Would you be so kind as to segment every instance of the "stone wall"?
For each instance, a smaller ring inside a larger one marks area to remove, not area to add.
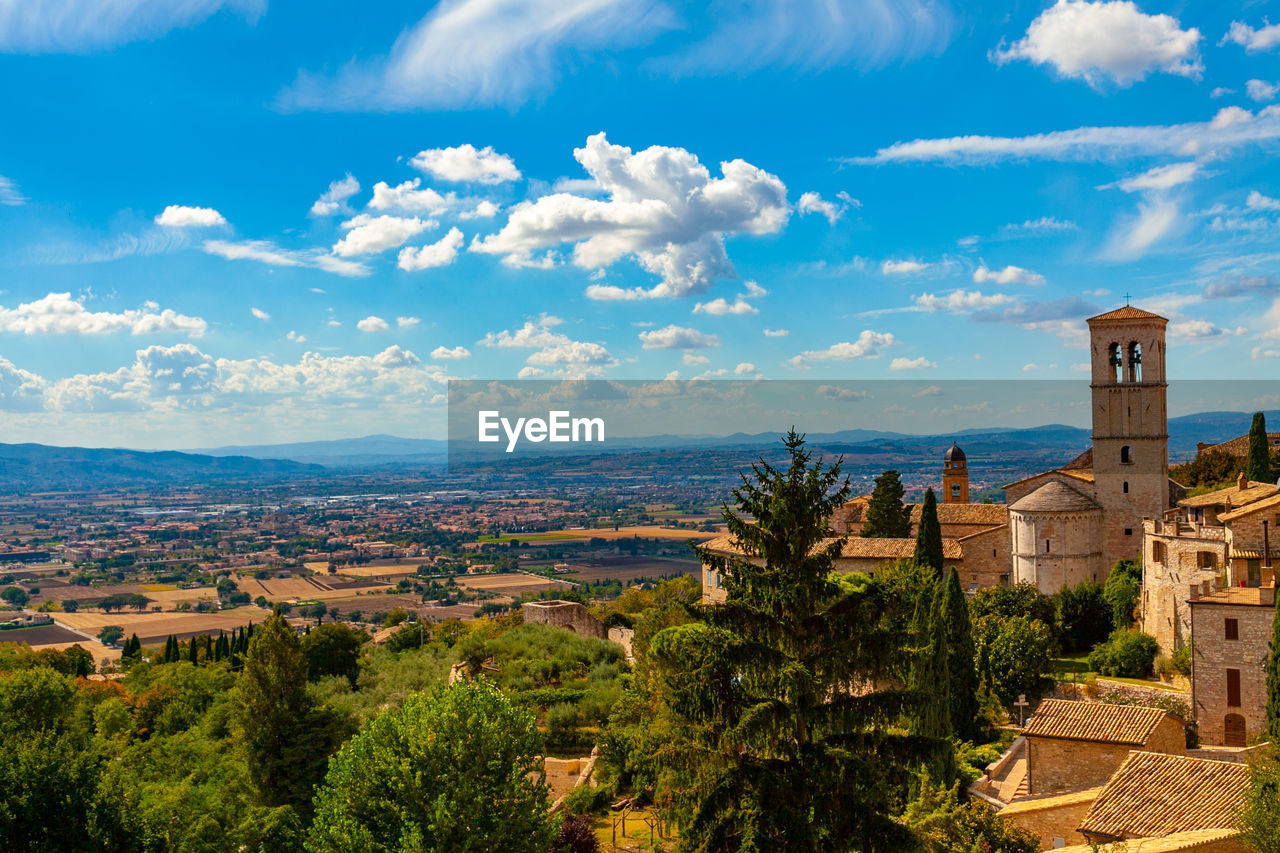
[[[1169,655],[1188,641],[1191,631],[1191,616],[1189,602],[1189,585],[1218,577],[1225,568],[1227,559],[1227,542],[1219,528],[1199,529],[1201,535],[1193,535],[1198,529],[1186,523],[1175,525],[1168,522],[1149,520],[1144,523],[1143,549],[1142,630],[1156,638],[1162,654]],[[1200,569],[1201,553],[1212,554],[1212,566]]]
[[[1009,823],[1033,834],[1039,838],[1041,848],[1046,850],[1070,844],[1083,844],[1087,839],[1076,829],[1081,825],[1099,793],[1099,787],[1074,794],[1023,798],[998,812],[998,816]]]
[[[959,542],[963,556],[963,562],[957,567],[963,589],[970,590],[1011,584],[1010,551],[1010,536],[1008,525],[993,528],[961,538]]]
[[[602,623],[592,615],[585,606],[579,603],[560,600],[526,602],[522,607],[523,621],[528,624],[545,624],[572,631],[583,636],[607,639],[607,632]]]
[[[1128,745],[1033,737],[1028,737],[1028,750],[1029,794],[1034,795],[1067,793],[1103,785],[1135,747]]]

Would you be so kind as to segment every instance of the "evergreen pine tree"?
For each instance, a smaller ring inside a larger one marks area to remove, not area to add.
[[[932,489],[928,488],[925,493],[917,535],[914,558],[919,565],[932,567],[941,579],[943,568],[943,545],[940,524],[938,519],[936,498]]]
[[[868,504],[861,535],[870,538],[909,538],[911,529],[910,510],[903,502],[905,492],[897,470],[887,470],[876,478],[875,485]]]
[[[1261,411],[1254,414],[1249,435],[1249,447],[1246,471],[1246,476],[1249,480],[1272,484],[1276,482],[1276,474],[1271,470],[1270,455],[1266,430],[1265,417]]]
[[[1280,744],[1280,607],[1276,607],[1276,614],[1273,618],[1273,634],[1270,644],[1270,653],[1265,667],[1267,696],[1266,719],[1267,729],[1272,745]]]
[[[957,571],[953,568],[946,579],[940,611],[941,621],[935,630],[945,635],[947,650],[947,677],[949,688],[949,707],[951,729],[961,740],[974,741],[977,735],[978,695],[979,685],[975,662],[975,650],[968,610],[968,604],[961,587]]]
[[[177,642],[175,636],[171,634],[167,636],[163,657],[163,663],[171,663],[179,659],[179,654]]]
[[[693,765],[698,784],[676,792],[691,818],[681,826],[682,841],[707,853],[748,849],[806,851],[856,849],[868,853],[906,849],[911,833],[890,817],[897,807],[892,779],[936,750],[938,742],[893,731],[892,720],[912,717],[923,698],[877,681],[878,674],[900,671],[905,651],[898,631],[888,629],[886,614],[896,603],[864,575],[837,575],[832,569],[844,539],[831,537],[827,519],[847,498],[848,486],[835,466],[815,462],[794,430],[784,439],[791,464],[777,469],[761,459],[733,492],[739,512],[725,509],[724,518],[744,557],[703,556],[725,579],[727,602],[696,609],[704,621],[664,629],[652,639],[649,653],[667,705],[677,720],[668,750]]]
[[[194,665],[197,665],[199,661],[199,649],[200,647],[199,636],[190,638],[189,644],[187,660]]]

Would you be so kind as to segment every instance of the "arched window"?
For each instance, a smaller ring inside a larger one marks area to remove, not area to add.
[[[1247,737],[1247,730],[1245,720],[1242,715],[1233,713],[1225,715],[1224,722],[1224,742],[1226,746],[1233,746],[1242,747],[1246,745]]]
[[[1121,348],[1118,343],[1112,343],[1109,348],[1109,364],[1112,370],[1114,381],[1119,382],[1123,381],[1123,362]]]
[[[1133,461],[1131,447],[1126,445],[1127,446],[1122,446],[1120,453],[1120,460],[1122,464],[1131,464]]]
[[[1129,382],[1142,382],[1142,363],[1141,345],[1136,341],[1130,343],[1128,348],[1129,378]]]
[[[956,483],[951,483],[951,493],[953,497],[958,497],[961,493],[961,489],[960,484]]]

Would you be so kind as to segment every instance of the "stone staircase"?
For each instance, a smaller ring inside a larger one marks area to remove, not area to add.
[[[986,774],[978,779],[969,789],[969,793],[988,803],[995,808],[999,808],[1017,799],[1027,796],[1029,783],[1028,776],[1027,744],[1025,738],[1019,736],[998,760],[988,765]]]

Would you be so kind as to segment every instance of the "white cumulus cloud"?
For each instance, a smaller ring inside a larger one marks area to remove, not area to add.
[[[422,150],[410,160],[412,166],[441,180],[459,183],[475,183],[491,185],[520,180],[521,174],[510,155],[497,153],[491,145],[480,149],[470,144],[464,144],[459,146]]]
[[[618,365],[617,360],[602,344],[575,340],[554,329],[563,323],[558,317],[545,314],[529,320],[519,329],[488,333],[480,342],[484,346],[536,350],[526,358],[526,367],[518,373],[519,378],[546,375],[573,378],[599,375],[606,369]]]
[[[1251,79],[1246,82],[1246,93],[1249,98],[1256,102],[1267,102],[1275,99],[1277,92],[1280,92],[1280,87],[1276,83],[1259,79]]]
[[[642,332],[638,336],[642,343],[642,349],[676,349],[689,350],[716,347],[720,345],[720,339],[717,335],[707,334],[691,328],[677,326],[673,324],[660,329]]]
[[[807,350],[787,361],[791,367],[806,368],[814,361],[847,361],[879,357],[881,349],[895,344],[895,337],[890,333],[884,333],[871,330],[863,330],[855,341],[847,341],[836,343],[823,350]]]
[[[270,319],[271,315],[264,310],[251,306],[250,310],[252,315],[257,319],[265,321]]]
[[[430,357],[434,360],[459,360],[469,358],[472,353],[464,346],[459,345],[451,348],[439,346],[432,350]]]
[[[885,275],[901,275],[918,273],[927,269],[930,265],[913,260],[903,260],[887,259],[881,263],[881,272]]]
[[[177,333],[193,338],[200,338],[207,329],[207,322],[200,318],[181,314],[169,309],[160,309],[155,302],[146,302],[141,309],[128,309],[120,312],[92,311],[85,307],[83,301],[72,298],[70,293],[51,293],[43,297],[11,308],[0,306],[0,331],[30,335],[94,335],[120,333],[139,335],[163,333]]]
[[[423,220],[417,217],[409,218],[386,215],[372,216],[368,214],[361,214],[342,223],[342,228],[347,229],[347,234],[332,246],[332,253],[341,257],[347,257],[379,253],[403,245],[406,241],[437,224],[431,220]]]
[[[1233,21],[1219,45],[1233,42],[1245,48],[1246,52],[1251,53],[1269,50],[1280,45],[1280,24],[1269,24],[1266,20],[1261,28],[1255,28],[1241,21]]]
[[[587,270],[607,267],[626,256],[634,257],[642,268],[662,279],[651,289],[590,285],[586,295],[596,299],[675,297],[704,292],[714,280],[735,274],[724,247],[725,234],[774,234],[784,226],[790,213],[782,180],[740,159],[721,163],[721,177],[714,178],[697,157],[684,149],[654,146],[639,152],[611,143],[600,132],[573,154],[608,196],[605,200],[557,192],[510,208],[506,225],[497,233],[472,242],[471,251],[503,255],[519,264],[537,258],[536,253],[571,243],[573,264]]]
[[[455,203],[456,199],[451,194],[446,196],[429,187],[421,188],[421,179],[417,178],[400,183],[394,187],[381,180],[374,185],[372,196],[366,207],[376,210],[393,210],[403,212],[425,212],[435,215],[442,213]]]
[[[1197,52],[1201,34],[1194,28],[1183,30],[1178,20],[1168,15],[1147,15],[1129,0],[1059,0],[1031,23],[1024,37],[1006,48],[1000,48],[993,52],[993,59],[999,63],[1022,59],[1041,65],[1051,65],[1063,77],[1082,79],[1096,87],[1108,78],[1123,87],[1143,79],[1153,71],[1198,78],[1203,69]]]
[[[732,304],[722,297],[706,303],[696,303],[692,313],[704,313],[715,316],[730,315],[750,315],[757,314],[758,310],[739,296]]]
[[[364,332],[383,332],[389,330],[389,325],[387,321],[375,315],[370,315],[357,322],[356,326],[359,331]]]
[[[922,356],[914,359],[910,359],[903,357],[898,357],[893,359],[890,364],[889,369],[893,371],[928,369],[936,368],[938,364]]]
[[[448,233],[437,242],[419,247],[404,247],[398,255],[398,265],[400,269],[408,271],[418,271],[426,269],[447,266],[455,261],[464,241],[464,235],[458,228],[452,227]]]
[[[1045,284],[1045,276],[1014,265],[1007,265],[1001,270],[992,270],[982,263],[973,273],[973,281],[979,284],[989,282],[999,284],[1024,284],[1036,286]]]
[[[959,289],[942,296],[929,293],[925,293],[915,297],[914,302],[917,307],[932,312],[942,311],[957,312],[964,312],[991,308],[1014,303],[1016,300],[1006,294],[985,294],[979,291],[967,291]]]
[[[208,227],[225,225],[227,221],[221,213],[214,209],[210,208],[176,205],[168,205],[163,212],[155,217],[154,221],[161,226],[182,228],[189,227]]]
[[[312,216],[321,217],[335,215],[349,215],[353,212],[347,201],[360,190],[360,184],[349,172],[342,179],[331,182],[326,190],[313,204],[308,213]]]

